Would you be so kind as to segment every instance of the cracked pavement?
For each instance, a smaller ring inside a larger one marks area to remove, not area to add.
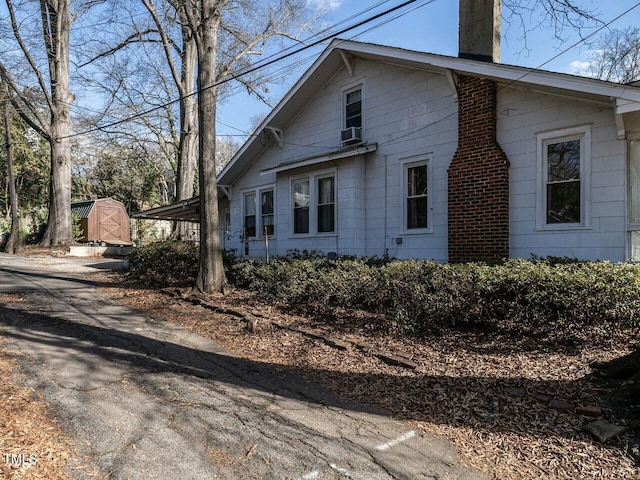
[[[113,479],[348,479],[359,480],[414,479],[481,479],[479,472],[461,466],[455,448],[449,442],[427,435],[370,408],[347,401],[295,375],[278,371],[274,365],[234,357],[214,342],[178,326],[134,312],[101,293],[84,275],[98,269],[118,267],[119,261],[42,257],[15,257],[0,253],[0,293],[16,293],[22,300],[0,306],[0,332],[11,350],[19,351],[24,381],[42,395],[66,432],[75,442],[78,456]],[[72,474],[80,479],[96,478],[76,469]]]

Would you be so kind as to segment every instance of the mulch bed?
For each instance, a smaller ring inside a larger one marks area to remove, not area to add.
[[[4,347],[0,336],[0,400],[0,478],[10,480],[44,479],[51,480],[69,480],[65,467],[72,458],[72,445],[70,440],[64,436],[59,426],[49,415],[47,404],[31,389],[20,385],[18,379],[14,374],[18,368],[14,352],[10,352]],[[0,303],[6,303],[10,299],[15,301],[14,297],[0,294]]]
[[[286,313],[277,303],[266,304],[250,292],[234,290],[223,296],[208,297],[207,301],[220,307],[218,312],[144,288],[110,288],[106,290],[126,305],[179,324],[221,343],[232,353],[303,375],[345,397],[379,408],[428,432],[446,438],[456,444],[465,463],[481,470],[496,479],[578,479],[597,478],[640,479],[640,467],[626,451],[632,443],[632,435],[625,434],[604,445],[593,440],[582,428],[595,419],[576,413],[578,407],[602,406],[604,418],[623,426],[627,421],[608,408],[607,399],[614,387],[596,376],[590,366],[594,361],[606,361],[629,354],[635,346],[632,334],[612,340],[609,345],[596,345],[570,350],[528,339],[517,339],[504,335],[454,332],[423,339],[408,338],[382,331],[378,319],[355,312],[346,312],[337,319],[312,319]],[[318,339],[289,330],[275,327],[267,319],[277,321],[280,325],[322,330],[332,338],[369,343],[374,351],[398,352],[418,365],[415,370],[394,366],[359,348],[337,349]],[[258,319],[250,328],[235,315],[222,312],[227,309],[240,311]]]

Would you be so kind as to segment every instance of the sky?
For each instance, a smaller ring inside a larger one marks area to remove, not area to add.
[[[344,34],[340,38],[352,38],[356,40],[445,55],[458,56],[458,0],[422,0],[409,7],[422,6],[369,31],[370,27],[384,22],[384,18]],[[568,48],[581,40],[578,32],[567,29],[563,32],[562,40],[555,39],[553,30],[540,28],[529,31],[524,37],[522,28],[513,21],[510,25],[503,21],[502,26],[501,59],[502,63],[565,73],[578,74],[586,67],[593,46],[581,44],[573,48]],[[250,131],[257,118],[269,113],[272,109],[254,97],[249,96],[239,89],[236,94],[218,106],[217,135],[228,135],[240,141],[244,140],[242,136]],[[622,29],[631,26],[640,26],[640,3],[636,0],[577,0],[582,6],[595,12],[602,23],[594,28],[586,29],[582,32],[583,36],[588,35],[632,7],[637,7],[611,24],[609,28]],[[330,10],[327,23],[334,24],[342,21],[357,13],[383,2],[375,0],[309,0],[320,3]],[[298,54],[294,59],[307,59],[302,67],[280,79],[275,87],[271,85],[268,97],[271,105],[275,105],[318,56],[326,45],[322,45]],[[344,24],[348,25],[366,17],[401,3],[400,0],[389,1],[370,12]],[[524,20],[528,27],[539,22],[539,15],[535,13]],[[569,50],[549,62],[565,49]],[[598,32],[592,38],[597,38]]]

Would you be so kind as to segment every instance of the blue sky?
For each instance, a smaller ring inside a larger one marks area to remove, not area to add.
[[[361,33],[372,25],[341,35],[342,38],[353,38],[357,40],[440,54],[456,56],[458,52],[458,0],[436,0],[371,31]],[[526,39],[527,49],[520,26],[513,24],[509,27],[503,21],[501,57],[502,63],[532,67],[538,67],[581,39],[577,33],[565,29],[562,42],[556,40],[551,29],[539,29],[528,32]],[[238,135],[249,130],[256,116],[264,115],[270,111],[270,107],[241,91],[219,106],[217,133],[221,135]],[[580,45],[541,67],[546,70],[577,74],[589,57],[589,46]],[[332,8],[330,23],[336,23],[379,2],[375,0],[311,0]],[[581,5],[599,13],[598,17],[604,24],[640,2],[636,0],[611,0],[607,2],[592,0],[582,0]],[[280,81],[278,85],[270,88],[269,99],[273,105],[281,98],[319,54],[323,45],[299,54],[298,58],[307,58],[304,66]],[[640,6],[611,24],[611,28],[622,29],[627,27],[640,25]],[[373,11],[381,11],[401,2],[393,1]],[[538,18],[536,14],[524,21],[531,24],[537,22]],[[584,30],[583,35],[588,33],[593,30]]]

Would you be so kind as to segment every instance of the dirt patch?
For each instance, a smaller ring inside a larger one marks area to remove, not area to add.
[[[47,405],[32,389],[20,386],[19,379],[14,373],[18,371],[18,365],[15,358],[15,353],[7,350],[0,336],[0,401],[0,478],[10,480],[44,479],[53,480],[66,480],[70,478],[65,468],[72,457],[72,442],[64,436],[58,424],[50,417]],[[7,303],[9,299],[15,301],[14,297],[0,294],[0,303]]]
[[[592,374],[591,362],[609,360],[628,354],[634,347],[628,336],[621,342],[573,351],[541,346],[530,340],[494,335],[453,333],[419,340],[385,334],[376,327],[377,319],[345,312],[342,318],[323,321],[284,313],[274,304],[266,305],[249,292],[235,290],[227,295],[207,298],[222,308],[234,308],[256,316],[257,322],[249,328],[234,315],[211,311],[151,290],[128,288],[107,288],[112,296],[128,306],[185,326],[202,335],[217,340],[233,353],[255,361],[267,363],[301,374],[343,396],[387,411],[395,417],[408,421],[427,432],[446,438],[456,444],[465,462],[498,479],[561,479],[594,478],[640,479],[640,468],[624,450],[632,439],[628,434],[608,445],[595,442],[581,428],[593,419],[576,414],[576,407],[602,406],[607,420],[623,425],[626,421],[607,408],[607,397],[614,388]],[[338,349],[304,335],[273,327],[267,319],[283,324],[321,328],[337,339],[359,339],[377,350],[399,352],[419,365],[413,370],[389,365],[357,348]]]

